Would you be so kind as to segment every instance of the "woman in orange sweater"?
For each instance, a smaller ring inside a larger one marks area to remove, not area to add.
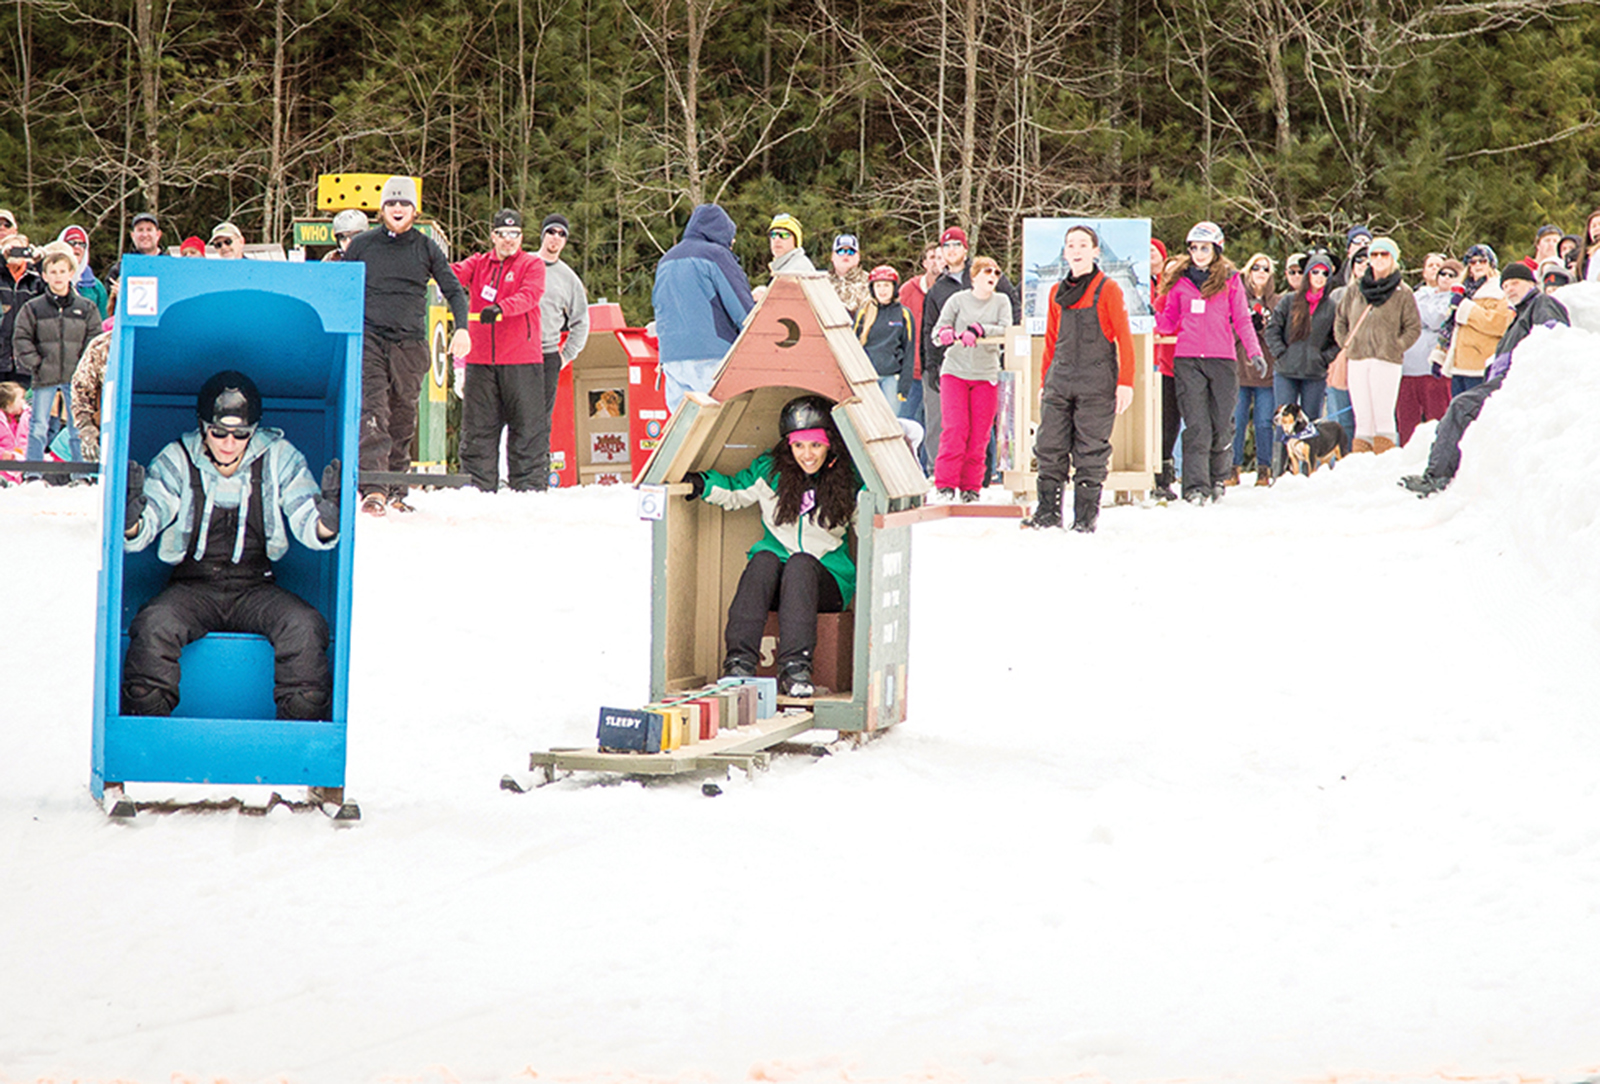
[[[1073,531],[1094,532],[1111,449],[1110,437],[1116,415],[1123,413],[1133,400],[1134,349],[1125,300],[1121,288],[1098,269],[1099,237],[1091,227],[1076,224],[1068,229],[1062,250],[1070,273],[1052,287],[1048,298],[1040,422],[1036,439],[1039,503],[1025,526],[1042,528],[1062,526],[1062,492],[1070,473],[1074,483]]]

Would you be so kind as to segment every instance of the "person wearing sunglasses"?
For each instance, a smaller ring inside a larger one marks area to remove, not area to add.
[[[1422,327],[1413,291],[1403,280],[1400,249],[1391,237],[1378,237],[1369,246],[1369,265],[1359,278],[1352,281],[1338,305],[1334,331],[1348,357],[1348,384],[1355,424],[1351,452],[1382,453],[1398,445],[1395,411],[1405,352],[1421,337]]]
[[[349,244],[356,237],[370,228],[370,223],[365,213],[357,209],[345,209],[335,215],[331,225],[336,247],[322,257],[322,262],[342,262],[346,260]]]
[[[732,249],[737,225],[723,208],[711,202],[694,207],[681,239],[664,254],[655,269],[652,299],[667,408],[675,412],[687,391],[709,392],[720,364],[738,335],[755,302],[747,278]]]
[[[462,470],[471,477],[474,487],[491,494],[498,490],[501,438],[505,434],[508,487],[519,492],[548,487],[549,413],[546,402],[545,358],[542,351],[541,304],[546,278],[545,261],[523,247],[522,215],[511,208],[502,208],[490,220],[491,247],[451,266],[467,293],[476,319],[469,326],[473,349],[458,366],[463,372],[459,451]]]
[[[235,224],[225,221],[215,227],[207,246],[215,251],[222,260],[232,260],[243,259],[245,243],[242,232]]]
[[[549,486],[549,449],[550,415],[553,410],[561,370],[570,364],[586,345],[589,329],[589,308],[585,286],[577,273],[560,258],[568,242],[571,228],[567,219],[558,212],[545,216],[541,226],[541,241],[538,254],[546,265],[545,287],[541,302],[541,327],[545,385],[545,446],[534,453],[540,461],[542,477],[533,489],[542,490]]]
[[[1241,348],[1236,356],[1239,385],[1234,421],[1235,437],[1233,447],[1234,467],[1225,484],[1238,485],[1244,464],[1246,430],[1253,425],[1257,486],[1269,486],[1274,478],[1272,467],[1272,418],[1275,408],[1274,381],[1270,351],[1263,350],[1266,372],[1254,370]],[[1247,261],[1243,277],[1247,304],[1258,341],[1263,343],[1266,328],[1279,300],[1274,281],[1274,260],[1259,251]]]
[[[1333,259],[1327,251],[1318,249],[1306,254],[1301,285],[1292,293],[1280,299],[1266,330],[1265,344],[1274,356],[1274,410],[1290,405],[1298,406],[1309,419],[1316,420],[1322,416],[1328,368],[1339,350],[1333,334],[1335,307],[1328,284],[1333,274]],[[1274,474],[1282,473],[1282,439],[1275,439],[1273,457]]]
[[[1450,316],[1455,290],[1465,271],[1463,264],[1441,253],[1431,253],[1424,259],[1423,284],[1416,289],[1415,296],[1422,327],[1422,335],[1403,355],[1401,380],[1395,410],[1399,444],[1406,445],[1420,422],[1441,420],[1451,397],[1449,381],[1441,372],[1443,354],[1438,345],[1438,338]]]
[[[868,275],[862,270],[859,242],[855,234],[844,233],[836,236],[833,245],[829,281],[852,318],[869,300]]]
[[[85,228],[74,224],[66,226],[59,234],[57,240],[66,244],[71,248],[78,265],[78,275],[73,284],[78,294],[93,303],[102,320],[109,315],[109,291],[106,285],[99,280],[90,266],[90,250],[89,237]]]
[[[1515,318],[1502,288],[1497,255],[1491,245],[1480,243],[1469,247],[1463,258],[1467,275],[1453,296],[1451,313],[1438,337],[1444,356],[1439,360],[1442,374],[1450,378],[1452,397],[1482,384],[1498,343]]]
[[[415,227],[418,216],[418,188],[414,177],[397,174],[388,178],[380,192],[379,225],[355,236],[345,249],[345,261],[365,264],[360,461],[361,471],[408,472],[423,381],[430,368],[428,308],[428,283],[431,278],[442,292],[455,326],[448,349],[457,362],[471,353],[468,297],[438,243]],[[405,484],[369,485],[363,494],[361,511],[373,517],[414,510],[405,499],[410,491]]]
[[[291,538],[312,550],[330,550],[339,540],[341,469],[338,459],[325,466],[318,486],[302,454],[279,429],[261,426],[262,396],[251,378],[240,371],[225,370],[208,377],[196,397],[197,427],[161,448],[146,471],[137,462],[129,461],[124,535],[126,552],[140,552],[155,544],[160,561],[173,567],[166,586],[139,610],[130,626],[121,687],[123,715],[169,716],[179,704],[179,659],[185,645],[209,633],[221,631],[262,635],[272,644],[275,656],[274,695],[278,719],[326,720],[331,700],[332,681],[327,656],[329,637],[325,615],[275,582],[274,564],[288,553]]]

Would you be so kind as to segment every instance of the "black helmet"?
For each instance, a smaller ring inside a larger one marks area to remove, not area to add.
[[[240,372],[229,370],[216,373],[203,384],[197,398],[197,415],[202,424],[212,424],[238,426],[254,426],[259,423],[262,411],[261,396],[256,386],[248,376]]]
[[[787,437],[790,433],[807,429],[832,428],[832,404],[826,399],[817,395],[807,395],[792,400],[785,405],[780,416],[780,436]]]

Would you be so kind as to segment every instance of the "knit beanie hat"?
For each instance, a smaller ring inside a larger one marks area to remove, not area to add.
[[[418,187],[414,178],[403,175],[393,175],[386,181],[381,193],[380,204],[395,202],[410,203],[414,208],[419,206]]]
[[[801,223],[791,214],[785,212],[775,215],[768,227],[769,231],[774,230],[786,230],[792,233],[798,246],[803,246],[803,234]]]

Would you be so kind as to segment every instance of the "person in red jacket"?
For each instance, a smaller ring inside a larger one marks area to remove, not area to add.
[[[507,436],[508,487],[519,491],[545,489],[540,452],[548,447],[549,425],[539,307],[545,286],[545,263],[537,254],[522,249],[522,218],[515,210],[501,209],[492,219],[492,249],[451,265],[467,294],[474,319],[470,324],[471,350],[466,358],[460,443],[460,464],[478,489],[495,493],[499,484],[499,450],[502,430]]]
[[[1041,528],[1062,526],[1062,491],[1070,473],[1074,482],[1073,531],[1088,533],[1095,529],[1111,448],[1110,438],[1115,420],[1133,401],[1134,350],[1126,303],[1120,287],[1099,271],[1099,235],[1088,225],[1074,225],[1067,230],[1062,251],[1068,265],[1068,275],[1051,287],[1047,304],[1040,421],[1035,447],[1038,464],[1038,505],[1025,526]]]

